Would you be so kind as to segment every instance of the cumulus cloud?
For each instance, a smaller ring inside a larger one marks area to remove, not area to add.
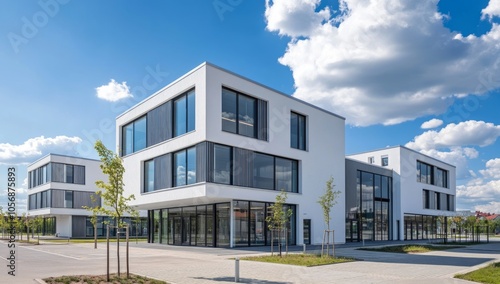
[[[96,94],[98,98],[108,101],[113,102],[123,99],[128,98],[133,96],[130,92],[130,90],[125,81],[120,84],[113,79],[111,79],[111,80],[107,85],[103,85],[99,87],[96,88]]]
[[[496,125],[482,121],[468,120],[470,121],[461,122],[457,124],[453,123],[449,124],[445,127],[438,131],[433,130],[427,131],[422,134],[415,137],[413,141],[406,144],[407,147],[417,150],[428,150],[446,147],[467,146],[480,146],[482,147],[490,145],[494,143],[500,135],[500,125]]]
[[[444,113],[454,100],[470,95],[481,95],[500,86],[500,81],[496,76],[500,71],[500,26],[493,22],[491,30],[480,36],[458,34],[444,27],[443,22],[446,17],[439,13],[437,7],[438,0],[422,1],[392,0],[340,0],[340,12],[335,15],[327,8],[317,11],[320,1],[316,0],[301,1],[297,0],[268,0],[265,12],[268,30],[292,37],[285,53],[278,61],[290,68],[293,74],[296,89],[294,96],[345,116],[349,124],[363,126],[381,123],[385,125],[396,124],[426,115],[436,115]],[[496,7],[496,1],[490,1],[490,7]],[[488,7],[486,13],[492,13]]]
[[[16,164],[29,163],[46,154],[51,153],[66,154],[73,155],[77,152],[73,149],[82,142],[82,139],[78,137],[58,136],[51,138],[46,138],[43,136],[32,138],[19,145],[14,145],[7,143],[0,143],[0,164]]]
[[[500,16],[500,0],[490,0],[487,7],[482,10],[482,19],[489,18],[491,18],[495,16]]]
[[[461,122],[457,124],[453,123],[449,124],[438,131],[432,130],[427,131],[415,137],[413,141],[407,143],[405,146],[441,160],[456,166],[458,179],[463,179],[471,176],[471,172],[468,168],[468,160],[477,158],[479,154],[475,147],[484,147],[493,144],[500,135],[500,126],[482,121],[468,120],[470,121]]]
[[[486,169],[482,170],[479,171],[481,175],[485,177],[485,178],[496,179],[500,179],[500,158],[494,158],[496,159],[492,159],[486,162]]]
[[[431,129],[436,128],[442,125],[443,123],[443,121],[439,119],[434,119],[436,118],[432,119],[423,123],[421,126],[422,129]]]

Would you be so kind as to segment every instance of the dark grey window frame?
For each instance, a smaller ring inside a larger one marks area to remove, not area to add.
[[[175,137],[183,135],[191,132],[195,130],[196,128],[196,93],[194,88],[193,88],[189,90],[171,100],[172,102],[172,114],[171,118],[172,128],[172,137]],[[182,133],[176,133],[176,123],[177,125],[176,116],[176,112],[175,103],[182,99],[186,100],[185,101],[185,124],[186,131]],[[193,121],[194,125],[192,130],[188,129],[190,119],[189,102],[189,96],[193,96],[194,98],[194,106]]]
[[[124,156],[129,155],[144,149],[148,147],[147,141],[148,139],[148,123],[147,114],[145,114],[122,126],[121,129],[121,152],[122,156]],[[145,126],[146,131],[145,135],[146,143],[145,148],[140,149],[136,149],[135,141],[136,129],[136,125],[134,124],[143,119],[145,119],[146,127]],[[125,128],[131,125],[132,125],[132,127],[131,148],[132,148],[130,153],[125,153],[125,148],[126,141]]]
[[[291,111],[290,118],[290,137],[291,141],[290,146],[292,148],[306,151],[307,149],[307,118],[306,116],[293,111]],[[292,123],[293,116],[296,116],[297,122],[295,126]],[[296,141],[294,141],[293,140],[292,134],[294,130],[295,130],[297,137],[296,136]]]
[[[236,95],[235,112],[235,120],[236,126],[235,132],[226,129],[225,130],[222,123],[222,131],[260,140],[267,141],[267,123],[268,119],[267,108],[267,102],[253,96],[245,94],[227,87],[222,87],[222,90],[226,90],[235,94]],[[239,114],[239,104],[240,96],[242,96],[254,100],[254,109],[253,113],[254,117],[254,121],[253,125],[254,129],[252,136],[245,135],[240,132],[239,127],[240,123]],[[222,94],[221,96],[221,107],[222,105]]]

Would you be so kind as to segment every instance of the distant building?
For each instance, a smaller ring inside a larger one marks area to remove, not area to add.
[[[455,215],[456,194],[456,168],[452,165],[402,146],[398,146],[347,156],[346,165],[346,186],[346,200],[351,202],[346,205],[347,229],[347,236],[352,235],[351,240],[358,241],[362,232],[364,239],[376,240],[388,238],[395,240],[413,240],[435,238],[444,230],[439,217],[446,217]],[[359,162],[354,164],[353,159]]]
[[[102,172],[99,160],[95,160],[61,155],[50,154],[28,165],[28,217],[39,216],[43,218],[42,234],[76,238],[94,236],[94,228],[90,221],[91,212],[81,206],[102,206],[102,198],[96,197],[97,203],[93,203],[91,196],[98,190],[95,184],[97,180],[107,181],[107,177]],[[106,226],[102,223],[110,217],[100,216],[97,228],[99,236],[106,236]],[[142,218],[141,224],[138,224],[137,234],[141,235],[147,231],[146,219]],[[131,229],[131,235],[135,235],[136,225],[126,216],[125,221],[133,225]]]

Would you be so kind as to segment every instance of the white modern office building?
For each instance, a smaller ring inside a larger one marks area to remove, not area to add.
[[[441,226],[445,217],[455,215],[456,185],[456,167],[403,146],[397,146],[348,156],[346,160],[346,166],[347,180],[346,191],[348,203],[346,207],[346,221],[347,239],[352,241],[367,240],[409,240],[437,238],[439,234],[444,232],[446,226]]]
[[[134,194],[137,199],[130,204],[149,211],[149,242],[179,245],[202,246],[248,246],[269,244],[272,238],[264,220],[281,189],[287,192],[286,207],[294,211],[289,223],[288,244],[321,243],[325,227],[320,206],[316,202],[324,192],[326,180],[334,178],[335,189],[342,192],[332,212],[336,242],[345,242],[345,195],[344,118],[279,92],[208,63],[204,63],[117,117],[116,134],[117,148],[123,158],[126,173],[124,179],[126,194]]]
[[[92,207],[103,205],[100,197],[95,198],[96,202],[92,202],[92,197],[98,189],[94,183],[98,180],[107,181],[107,177],[102,172],[100,168],[101,161],[97,160],[53,154],[49,154],[34,162],[28,166],[28,217],[41,216],[43,220],[42,233],[46,235],[56,235],[62,237],[94,237],[93,226],[90,221],[91,212],[81,207],[84,206]],[[105,236],[106,232],[105,224],[103,222],[109,217],[99,216],[97,230],[99,236]],[[147,224],[144,217],[143,225],[133,226],[131,230],[137,230],[138,235],[146,232]],[[125,218],[125,222],[131,222],[130,218]]]

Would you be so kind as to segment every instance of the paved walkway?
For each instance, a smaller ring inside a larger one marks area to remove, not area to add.
[[[337,246],[336,255],[352,257],[363,261],[307,268],[294,266],[244,261],[240,261],[240,281],[246,283],[266,283],[270,284],[299,283],[470,283],[462,280],[452,279],[453,275],[470,271],[493,261],[500,261],[500,242],[492,242],[488,244],[475,245],[462,248],[415,255],[376,252],[356,250],[357,247],[351,244]],[[179,284],[184,283],[215,283],[234,282],[234,257],[266,253],[270,248],[229,249],[215,248],[181,247],[141,243],[132,243],[130,248],[131,262],[131,272],[156,278]],[[100,243],[97,250],[93,249],[93,244],[28,245],[17,247],[16,277],[9,276],[5,264],[0,269],[0,283],[34,283],[33,279],[51,276],[83,274],[105,274],[106,253],[104,244]],[[8,255],[7,243],[0,243],[0,258],[6,263],[5,259]],[[116,245],[112,244],[112,271],[116,271]],[[125,268],[124,261],[125,250],[122,246],[122,272]],[[301,251],[302,247],[295,247],[291,250]]]

